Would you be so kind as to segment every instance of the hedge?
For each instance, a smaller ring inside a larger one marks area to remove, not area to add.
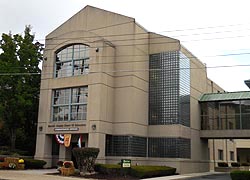
[[[234,171],[230,173],[231,179],[234,180],[249,180],[250,178],[250,171]]]
[[[141,178],[146,178],[163,176],[174,175],[176,171],[176,168],[169,167],[165,166],[132,166],[131,168],[127,168],[121,169],[121,166],[119,165],[101,164],[96,164],[95,167],[95,171],[96,171],[102,174],[112,174],[121,175],[126,174],[130,175],[134,177]]]
[[[121,165],[113,164],[95,164],[94,170],[102,174],[107,174],[111,175],[109,174],[113,175],[111,174],[120,175],[121,173]]]
[[[250,166],[250,163],[245,162],[240,165],[242,166]]]
[[[165,166],[133,166],[131,169],[130,174],[133,176],[140,178],[147,178],[154,177],[165,176],[174,175],[176,171],[176,168],[169,167]]]
[[[218,167],[228,167],[228,163],[224,162],[218,162]]]
[[[231,165],[233,167],[240,167],[240,163],[236,162],[232,162]]]
[[[34,159],[24,159],[25,167],[27,169],[42,169],[43,167],[46,163],[46,161]]]

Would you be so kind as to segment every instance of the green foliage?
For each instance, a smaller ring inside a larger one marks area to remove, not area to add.
[[[231,179],[234,180],[249,180],[250,178],[250,171],[234,171],[230,173]]]
[[[0,119],[3,123],[3,126],[0,130],[0,134],[4,132],[8,132],[8,140],[12,150],[15,149],[16,144],[16,140],[19,136],[26,137],[17,140],[24,140],[19,144],[21,148],[26,147],[26,150],[34,150],[36,134],[36,125],[37,119],[40,84],[40,73],[41,71],[38,66],[42,58],[42,52],[43,48],[41,44],[37,42],[34,42],[34,35],[31,35],[31,26],[26,26],[23,36],[19,34],[14,35],[10,34],[2,34],[2,38],[0,41],[0,67],[1,71],[0,82]]]
[[[94,170],[102,174],[113,174],[120,175],[121,171],[121,165],[113,164],[97,164],[94,166]]]
[[[94,169],[95,161],[99,153],[99,148],[74,148],[72,151],[73,154],[76,160],[78,168],[81,172],[90,172],[94,171]]]
[[[236,162],[232,162],[231,165],[233,167],[240,167],[240,163]]]
[[[176,168],[169,167],[165,166],[133,166],[131,169],[131,173],[130,171],[131,176],[134,176],[140,178],[145,178],[156,177],[163,176],[174,175],[176,171]]]
[[[120,165],[102,164],[96,164],[95,167],[95,171],[96,171],[102,174],[119,175],[126,174],[139,178],[146,178],[163,176],[174,175],[176,171],[176,168],[169,167],[165,166],[133,166],[130,168],[124,168],[122,169]]]
[[[242,166],[250,166],[250,163],[245,162],[240,165]]]
[[[218,162],[218,167],[228,167],[228,163],[224,162]]]
[[[9,155],[13,157],[26,156],[30,155],[30,152],[18,149],[12,150],[9,149],[11,148],[4,146],[0,146],[0,155]]]
[[[42,169],[43,167],[46,163],[46,161],[34,159],[24,159],[25,168],[28,169]]]

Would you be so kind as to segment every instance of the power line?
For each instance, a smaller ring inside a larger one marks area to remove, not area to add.
[[[115,48],[116,47],[125,47],[134,46],[149,45],[149,43],[134,43],[134,41],[156,39],[165,39],[170,37],[163,36],[161,37],[149,38],[133,39],[125,40],[127,39],[121,40],[119,40],[119,42],[126,41],[132,41],[132,43],[130,44],[113,44]],[[236,38],[241,38],[250,37],[250,34],[246,35],[242,35],[234,36],[222,37],[210,38],[196,39],[181,41],[182,42],[192,42],[203,41],[220,40]],[[159,44],[168,44],[177,43],[181,40],[174,39],[172,38],[171,37],[169,41],[159,42],[150,43],[150,45]],[[93,47],[95,46],[88,47],[90,48],[94,48],[107,47],[111,45],[107,44],[103,46],[99,46]],[[47,46],[52,45],[58,45],[58,43],[48,43],[46,44]],[[49,50],[53,50],[54,49],[45,48],[45,51]],[[91,42],[89,43],[93,43],[95,42]],[[110,41],[111,43],[113,42],[111,41]]]
[[[103,29],[113,27],[122,25],[127,24],[134,23],[134,21],[127,21],[129,22],[125,22],[111,25],[107,26],[105,26],[97,28],[86,30],[82,30],[88,32],[89,32]],[[48,40],[56,39],[59,37],[51,37],[53,38],[48,38]],[[71,33],[73,32],[77,32],[75,31],[71,31]],[[94,37],[96,37],[95,35]]]
[[[115,64],[120,64],[137,63],[143,63],[151,61],[149,60],[151,59],[148,59],[144,60],[139,60],[123,61],[105,62],[98,62],[94,63],[90,62],[89,65],[96,65]],[[235,56],[246,55],[250,55],[250,52],[246,52],[244,53],[236,53],[224,54],[212,55],[206,56],[202,56],[202,58],[209,58],[220,57]],[[117,56],[98,56],[99,58],[114,57],[144,57],[149,55],[119,55]],[[193,56],[187,56],[185,57],[181,57],[179,58],[180,60],[188,58],[189,59],[198,59],[197,57]],[[11,66],[13,67],[9,67],[9,69],[24,69],[27,67],[15,67]],[[54,66],[46,66],[46,68],[54,68]],[[70,61],[61,61],[61,63],[72,62]],[[97,57],[95,56],[90,56],[90,58],[93,57]]]
[[[237,26],[250,25],[250,23],[245,23],[247,24],[233,24],[227,25],[213,26],[203,27],[193,28],[183,29],[169,30],[157,32],[154,33],[174,32],[190,31],[206,29],[210,29],[226,27],[233,27]],[[109,37],[125,36],[134,35],[145,35],[151,32],[149,31],[150,32],[140,33],[136,33],[118,34],[113,34],[105,35],[101,36],[104,38]],[[130,22],[121,23],[108,26],[106,26],[94,29],[86,30],[84,31],[92,31],[96,30],[103,29],[111,27],[118,26],[125,24],[132,23],[135,21],[128,21]],[[48,39],[48,40],[55,39],[68,39],[70,38],[58,37],[53,37]],[[88,37],[84,37],[87,38],[96,38],[96,36],[90,36]],[[41,40],[47,40],[45,39],[38,39]],[[183,36],[182,34],[181,36]]]
[[[236,32],[250,30],[250,29],[243,29],[245,30],[241,29],[237,29],[239,30],[229,30],[223,31],[209,32],[200,33],[188,34],[174,35],[170,37],[176,38],[175,37],[189,36],[193,36],[208,35],[218,34],[225,33]]]
[[[214,26],[200,27],[194,28],[180,29],[171,30],[163,31],[160,32],[169,32],[184,31],[188,31],[192,30],[191,31],[195,30],[210,29],[219,28],[228,27],[241,26],[246,25],[250,25],[250,23],[246,23],[242,24],[234,24],[224,25]]]
[[[122,73],[139,72],[143,72],[160,71],[167,71],[184,70],[192,70],[209,69],[226,68],[244,67],[250,67],[250,64],[240,64],[236,65],[230,65],[216,66],[200,67],[190,68],[192,67],[186,68],[175,68],[169,69],[165,68],[147,69],[139,69],[131,70],[127,69],[123,70],[105,71],[90,71],[89,73],[78,75],[81,76],[81,75],[83,76],[87,74],[100,73]],[[0,72],[0,76],[10,76],[27,75],[40,75],[41,73],[12,73]],[[44,75],[49,75],[56,74],[53,72],[49,72],[47,73],[42,73],[43,76]],[[77,77],[75,76],[66,76],[69,77]],[[58,79],[56,78],[49,78],[52,79]]]

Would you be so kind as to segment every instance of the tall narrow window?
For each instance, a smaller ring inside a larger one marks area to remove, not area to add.
[[[234,155],[234,151],[230,151],[230,160],[233,161],[235,160]]]
[[[72,45],[65,48],[56,53],[55,70],[55,76],[56,78],[73,76],[85,74],[88,74],[89,70],[89,47],[85,45],[81,44],[74,44],[76,45]]]
[[[219,149],[218,152],[218,160],[223,160],[223,150]]]

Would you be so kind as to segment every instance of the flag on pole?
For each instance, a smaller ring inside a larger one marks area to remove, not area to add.
[[[78,140],[78,147],[81,148],[82,139],[82,135],[81,134]]]

